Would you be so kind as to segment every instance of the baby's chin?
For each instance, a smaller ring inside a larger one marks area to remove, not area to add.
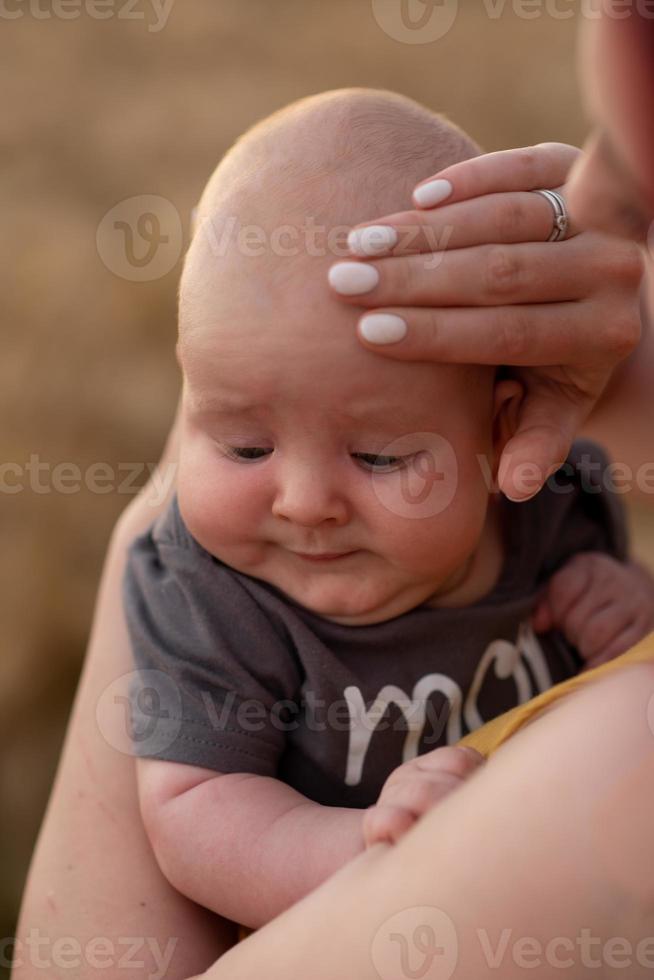
[[[338,584],[331,587],[325,584],[310,588],[305,588],[289,591],[282,589],[290,598],[311,612],[335,623],[350,626],[370,625],[382,622],[401,614],[407,609],[395,610],[395,603],[385,597],[370,596],[359,600],[353,599],[349,585],[341,580]]]
[[[433,580],[406,581],[397,576],[380,557],[366,550],[360,550],[331,564],[314,563],[284,550],[274,549],[274,556],[268,547],[254,544],[217,548],[199,541],[209,552],[236,571],[271,585],[295,603],[315,614],[342,625],[360,626],[378,623],[394,618],[424,603],[434,595],[436,585]]]
[[[294,602],[313,613],[333,622],[349,626],[371,625],[395,618],[426,601],[433,592],[433,586],[414,586],[410,588],[377,582],[372,570],[366,574],[360,565],[356,567],[357,555],[349,559],[353,564],[352,570],[299,569],[297,574],[261,574],[255,575],[273,585]]]

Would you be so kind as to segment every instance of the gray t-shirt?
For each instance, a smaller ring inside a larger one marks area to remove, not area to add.
[[[578,672],[582,660],[558,632],[535,636],[528,622],[539,587],[575,553],[595,550],[626,558],[625,523],[617,495],[607,490],[606,457],[594,443],[577,442],[566,464],[537,496],[525,504],[500,501],[507,556],[500,578],[489,594],[466,608],[431,608],[424,604],[388,621],[368,626],[340,626],[306,609],[270,584],[232,569],[203,549],[184,526],[176,499],[147,532],[135,540],[130,548],[124,583],[124,604],[136,666],[130,685],[131,731],[136,755],[170,760],[225,772],[248,772],[277,777],[319,804],[365,808],[375,802],[388,774],[405,760],[456,740],[490,719]]]

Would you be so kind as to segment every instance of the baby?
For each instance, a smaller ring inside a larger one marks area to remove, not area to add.
[[[578,672],[585,661],[618,654],[650,627],[652,587],[642,570],[627,562],[623,516],[602,478],[607,462],[593,444],[576,444],[567,463],[532,501],[516,505],[495,492],[494,479],[502,449],[513,432],[523,393],[520,382],[490,367],[397,362],[366,351],[355,338],[357,311],[336,301],[326,280],[352,223],[405,207],[416,182],[480,151],[460,130],[410,100],[385,92],[352,90],[305,99],[256,126],[229,151],[206,187],[181,281],[178,356],[184,379],[181,448],[176,497],[167,511],[131,546],[124,587],[126,615],[138,671],[130,693],[142,817],[160,867],[174,886],[195,901],[235,921],[257,928],[291,905],[375,840],[396,838],[411,821],[475,769],[481,757],[454,744],[467,732]],[[532,617],[537,604],[544,633],[537,635]]]

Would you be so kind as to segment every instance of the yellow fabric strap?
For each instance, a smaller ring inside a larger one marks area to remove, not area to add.
[[[619,657],[594,669],[584,672],[556,685],[527,702],[495,718],[463,738],[456,744],[471,747],[487,757],[549,705],[589,682],[629,664],[650,661],[654,661],[654,633],[651,633],[637,645]]]

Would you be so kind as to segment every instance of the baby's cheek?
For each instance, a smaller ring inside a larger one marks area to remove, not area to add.
[[[390,518],[399,518],[405,521],[425,521],[444,513],[449,507],[457,493],[459,480],[457,461],[452,450],[445,446],[440,453],[419,453],[403,467],[390,473],[373,473],[371,478],[372,490],[378,505],[387,512]]]
[[[178,483],[178,498],[181,515],[191,534],[207,551],[219,557],[222,550],[238,544],[252,535],[257,527],[257,520],[253,495],[244,485],[244,479],[237,464],[214,453],[203,452],[196,450],[181,453]]]
[[[393,474],[375,475],[372,481],[378,530],[401,563],[417,572],[428,574],[449,569],[465,559],[476,546],[483,529],[488,502],[488,492],[478,467],[470,465],[470,461],[460,466],[455,458],[441,455],[437,458],[417,459],[408,467]]]

